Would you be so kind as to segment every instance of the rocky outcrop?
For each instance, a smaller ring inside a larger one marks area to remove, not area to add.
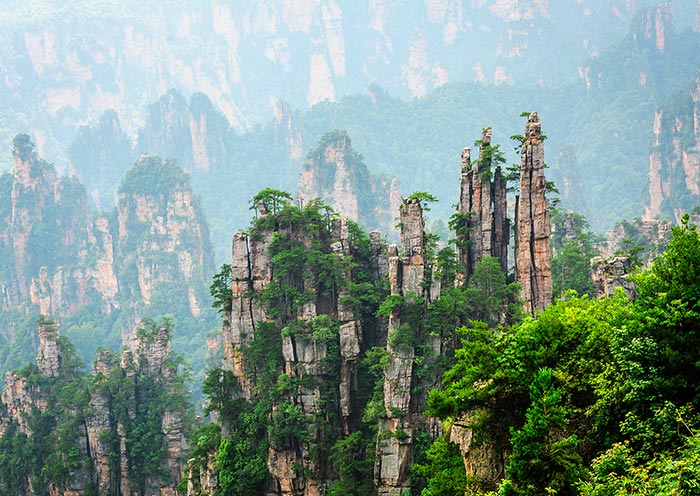
[[[677,95],[673,103],[657,109],[654,117],[653,138],[649,161],[649,202],[645,211],[645,221],[660,217],[668,219],[673,218],[678,223],[684,212],[692,210],[700,204],[700,75],[698,75],[690,91]]]
[[[328,482],[338,476],[328,460],[328,437],[332,431],[348,435],[357,430],[362,405],[358,403],[358,362],[366,347],[361,320],[348,300],[351,295],[346,288],[352,281],[352,267],[357,248],[352,244],[349,220],[342,218],[314,218],[312,226],[297,222],[289,223],[278,215],[278,207],[263,204],[258,205],[256,226],[251,233],[237,233],[233,238],[231,272],[232,303],[223,316],[224,369],[230,371],[235,379],[236,387],[229,392],[232,399],[242,398],[251,403],[259,402],[260,390],[254,379],[274,362],[280,379],[279,392],[270,406],[271,430],[267,464],[271,479],[266,495],[324,495]],[[199,471],[192,479],[191,485],[211,494],[216,476],[210,467]],[[265,341],[268,365],[252,361],[247,354],[249,347]],[[281,426],[304,418],[303,435]],[[230,419],[222,419],[222,436],[226,437],[231,430]],[[375,237],[369,248],[377,253],[382,252],[382,242]],[[287,250],[280,253],[280,245],[297,254],[289,259]],[[304,210],[309,217],[316,207],[312,205]],[[321,269],[313,261],[330,264]],[[297,294],[293,301],[283,294]],[[329,286],[329,277],[338,281]],[[376,274],[382,270],[377,263]]]
[[[6,202],[7,215],[0,237],[0,241],[13,263],[2,275],[2,311],[36,304],[41,314],[60,316],[71,315],[96,295],[103,303],[103,310],[108,313],[119,305],[116,297],[119,285],[115,273],[111,235],[105,218],[90,219],[85,189],[74,178],[59,178],[53,167],[37,157],[27,134],[15,137],[13,178],[10,197],[0,200]]]
[[[189,319],[214,317],[207,302],[209,278],[213,271],[213,254],[204,217],[182,169],[151,155],[141,159],[127,175],[121,187],[116,211],[98,215],[90,210],[85,189],[76,179],[58,176],[54,168],[36,156],[33,144],[27,135],[18,135],[15,140],[13,173],[4,175],[0,181],[0,253],[5,261],[0,266],[0,313],[8,324],[0,335],[0,352],[13,347],[22,354],[16,359],[10,355],[0,365],[0,372],[16,367],[31,356],[35,344],[30,342],[31,329],[26,324],[28,316],[39,314],[59,318],[65,323],[69,338],[78,327],[93,325],[99,328],[109,345],[117,345],[130,330],[127,322],[137,322],[145,313],[144,308],[151,304],[151,314],[174,313],[184,334],[202,332],[201,323],[182,325]],[[76,340],[76,345],[86,358],[92,356],[97,345]],[[104,136],[109,126],[90,136]],[[80,323],[71,320],[82,315]]]
[[[460,215],[457,236],[458,255],[466,278],[470,277],[478,261],[484,256],[497,257],[504,272],[508,271],[508,244],[510,236],[510,226],[507,216],[506,181],[503,176],[500,164],[494,164],[494,148],[491,143],[492,136],[490,128],[485,128],[479,143],[479,159],[472,164],[468,147],[462,151],[460,194],[457,212]]]
[[[384,404],[387,417],[379,421],[379,431],[387,434],[378,438],[377,457],[375,471],[376,486],[380,495],[397,495],[410,488],[410,468],[412,461],[414,428],[412,415],[412,386],[414,381],[413,368],[416,342],[400,338],[401,334],[416,333],[415,322],[403,322],[399,306],[389,317],[387,348],[390,359],[385,370],[384,393]],[[389,247],[389,276],[390,294],[408,299],[410,304],[421,304],[426,298],[423,282],[427,265],[424,237],[424,224],[423,211],[419,200],[406,200],[400,207],[400,248],[394,245]]]
[[[458,446],[464,460],[466,474],[468,479],[478,480],[481,488],[491,490],[495,490],[505,475],[505,469],[508,463],[509,453],[504,448],[508,443],[506,435],[503,439],[490,438],[477,441],[474,438],[475,434],[473,426],[484,412],[477,409],[455,420],[452,424],[449,431],[449,440]]]
[[[423,363],[426,369],[430,369],[428,356],[438,357],[442,354],[441,337],[422,333],[420,318],[424,305],[440,297],[440,287],[429,280],[432,268],[432,260],[428,260],[425,242],[425,223],[420,199],[408,198],[403,201],[399,211],[400,247],[393,245],[389,247],[388,274],[391,297],[398,298],[403,304],[395,306],[388,319],[387,344],[388,361],[384,375],[384,404],[386,417],[379,420],[375,473],[375,484],[380,495],[398,495],[411,488],[410,470],[413,460],[416,438],[421,433],[428,433],[432,439],[441,433],[439,423],[423,415],[425,396],[421,392],[437,386],[439,374],[437,367],[432,373],[426,370],[419,373],[416,369],[416,363]],[[426,348],[419,353],[416,348],[419,343]]]
[[[183,422],[186,407],[170,355],[170,332],[164,326],[138,332],[134,349],[125,349],[120,357],[108,351],[101,352],[96,360],[91,377],[81,377],[74,354],[58,337],[58,325],[45,319],[39,322],[39,339],[35,375],[31,366],[19,372],[8,372],[0,406],[0,436],[10,435],[12,425],[29,437],[42,435],[41,443],[53,442],[60,443],[59,448],[44,444],[39,452],[32,453],[32,466],[57,468],[55,464],[71,460],[60,474],[42,469],[41,476],[28,466],[23,476],[27,495],[42,494],[40,485],[47,482],[53,494],[78,495],[87,493],[108,496],[116,494],[150,494],[164,496],[173,495],[182,472],[181,461],[187,447],[184,437]],[[155,469],[153,458],[144,460],[144,453],[161,460]],[[32,432],[33,426],[40,426],[41,433]],[[161,419],[158,424],[153,424],[155,415]],[[0,486],[8,481],[2,474]],[[151,444],[137,447],[139,441]]]
[[[151,303],[155,291],[159,286],[177,284],[181,288],[189,288],[187,296],[190,313],[194,316],[198,316],[203,306],[207,276],[213,272],[213,255],[204,218],[197,200],[193,194],[186,175],[175,165],[156,156],[145,155],[140,157],[135,166],[125,178],[120,189],[117,206],[118,232],[117,252],[120,273],[136,272],[136,278],[123,282],[123,291],[147,305]]]
[[[353,149],[348,134],[344,131],[334,131],[322,137],[316,150],[309,152],[298,182],[298,196],[303,205],[318,197],[343,216],[355,222],[359,222],[371,228],[378,228],[386,232],[390,229],[393,215],[390,210],[392,206],[392,194],[397,185],[394,180],[388,184],[371,176],[361,156]]]
[[[58,326],[52,322],[40,322],[38,328],[39,346],[36,360],[37,366],[42,375],[46,377],[57,377],[60,372],[60,359],[61,357],[59,345],[57,341],[58,335]]]
[[[242,354],[242,348],[254,338],[257,323],[269,320],[258,299],[252,296],[265,289],[272,279],[271,262],[268,247],[272,237],[270,232],[263,232],[259,236],[249,237],[246,233],[238,232],[233,237],[231,274],[232,282],[232,300],[231,309],[226,311],[222,328],[224,347],[224,368],[231,371],[238,380],[247,399],[252,399],[252,387],[249,381],[245,363]],[[267,212],[262,212],[263,217]]]
[[[601,257],[596,257],[591,260],[592,276],[593,281],[596,291],[596,297],[601,298],[611,296],[615,294],[618,288],[622,288],[625,294],[631,299],[636,298],[636,290],[633,282],[627,278],[632,269],[632,264],[630,258],[626,256],[616,256],[609,259],[605,259]]]
[[[544,174],[544,148],[539,117],[534,111],[528,117],[521,152],[520,185],[519,195],[516,201],[515,244],[515,278],[522,286],[521,294],[526,314],[534,315],[537,311],[542,311],[552,300],[551,251],[550,239],[551,231],[549,216],[549,208],[546,196],[547,181]]]
[[[621,254],[625,256],[634,256],[638,264],[647,265],[664,250],[663,249],[670,240],[673,223],[654,219],[650,220],[634,219],[636,220],[619,222],[614,228],[606,233],[605,241],[598,246],[603,259],[609,259]]]

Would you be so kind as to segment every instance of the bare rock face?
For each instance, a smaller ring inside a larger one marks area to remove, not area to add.
[[[61,357],[59,344],[57,340],[58,336],[58,325],[52,322],[42,323],[41,322],[38,327],[39,346],[36,359],[37,366],[41,372],[46,377],[57,377],[60,372],[60,363]]]
[[[310,152],[304,165],[298,183],[299,187],[298,194],[300,201],[305,204],[314,199],[319,198],[343,216],[353,221],[375,228],[379,228],[386,232],[390,228],[392,220],[392,202],[397,185],[395,181],[381,182],[370,175],[368,169],[361,156],[353,149],[348,134],[344,131],[334,131],[322,137],[317,149]]]
[[[108,393],[100,388],[95,388],[90,397],[91,411],[86,420],[87,438],[95,469],[95,482],[100,495],[115,493],[119,477],[112,473],[110,462],[110,458],[114,456],[113,448],[99,435],[103,432],[109,432],[112,424],[110,405],[110,399]],[[114,358],[110,352],[101,352],[96,358],[93,369],[93,374],[100,374],[106,378],[109,374],[119,366],[114,362]]]
[[[516,204],[515,249],[516,281],[522,285],[521,296],[524,302],[524,309],[527,314],[533,315],[538,311],[542,311],[552,301],[551,248],[550,242],[551,230],[549,218],[549,208],[545,194],[547,182],[544,173],[544,149],[539,118],[534,111],[528,118],[525,129],[525,134],[521,152],[520,191]]]
[[[389,360],[385,369],[384,394],[385,418],[379,420],[377,448],[375,467],[375,484],[380,495],[398,495],[411,487],[410,468],[413,461],[415,434],[428,432],[434,437],[440,425],[421,415],[424,397],[414,391],[435,386],[435,378],[429,373],[419,379],[414,370],[416,338],[409,337],[417,335],[419,323],[410,321],[397,307],[388,318],[387,349]],[[408,304],[421,305],[439,297],[439,289],[434,285],[424,284],[429,262],[426,254],[423,209],[418,199],[405,199],[400,208],[400,248],[389,246],[388,273],[391,296],[402,296]],[[439,337],[423,336],[422,340],[437,356],[441,353]]]
[[[596,257],[591,260],[592,273],[592,277],[596,290],[597,297],[600,298],[611,296],[615,294],[618,287],[623,289],[628,298],[632,299],[636,297],[636,292],[634,284],[629,280],[627,276],[631,272],[632,266],[630,258],[626,256],[616,256],[607,260],[602,257]]]
[[[257,323],[268,319],[264,310],[257,299],[252,296],[265,289],[272,279],[271,263],[268,248],[272,236],[270,232],[264,232],[255,237],[249,237],[246,233],[239,232],[234,235],[232,249],[232,302],[230,312],[226,312],[222,329],[224,345],[224,368],[231,371],[238,380],[247,399],[252,398],[252,386],[247,379],[246,368],[241,352],[242,347],[253,339]]]
[[[656,110],[653,128],[653,138],[649,162],[649,202],[645,211],[644,220],[649,221],[659,217],[672,218],[679,222],[684,212],[690,211],[700,203],[700,74],[690,89],[679,96],[680,105],[670,108],[662,107]]]
[[[458,254],[466,279],[472,274],[477,263],[484,255],[498,258],[504,273],[507,269],[507,250],[509,238],[509,223],[507,217],[506,183],[499,165],[492,171],[491,141],[492,136],[490,127],[483,130],[480,142],[479,159],[472,164],[469,148],[465,148],[462,153],[460,188],[460,199],[458,205],[458,212],[462,217],[460,228],[458,234]]]
[[[499,482],[504,478],[509,454],[503,450],[504,444],[497,443],[494,439],[483,440],[478,443],[474,443],[474,431],[470,424],[477,421],[481,412],[475,410],[454,421],[449,431],[450,441],[459,447],[464,459],[466,473],[468,478],[474,478],[478,480],[482,488],[495,490]]]

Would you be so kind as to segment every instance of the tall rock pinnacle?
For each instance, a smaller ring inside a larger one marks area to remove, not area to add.
[[[515,273],[516,279],[522,286],[521,294],[525,312],[532,315],[544,309],[552,300],[551,254],[549,209],[545,193],[547,182],[544,173],[544,149],[540,123],[537,113],[533,112],[528,117],[521,151],[520,192],[516,202],[515,260],[516,266]]]
[[[471,163],[469,148],[465,148],[462,153],[460,196],[458,211],[461,217],[457,235],[459,258],[467,278],[472,274],[477,263],[483,256],[492,256],[498,258],[503,272],[507,271],[507,248],[509,237],[509,225],[506,215],[506,181],[494,156],[495,147],[491,145],[491,128],[485,128],[479,143],[479,160]],[[494,164],[496,169],[492,171]]]

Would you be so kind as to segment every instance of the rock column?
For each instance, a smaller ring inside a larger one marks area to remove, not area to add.
[[[380,496],[398,495],[406,490],[410,490],[410,469],[413,453],[414,420],[412,414],[412,390],[414,358],[415,354],[414,343],[397,342],[393,337],[402,332],[400,327],[410,325],[402,321],[401,311],[397,308],[389,317],[387,353],[391,356],[385,372],[384,391],[384,399],[386,418],[379,420],[378,450],[375,471],[376,485]],[[423,283],[426,265],[424,238],[424,222],[422,208],[418,200],[405,200],[400,208],[401,242],[400,252],[396,245],[389,246],[389,258],[388,271],[391,295],[403,296],[408,302],[413,303],[424,300]],[[418,329],[413,329],[409,332],[415,333]]]
[[[503,270],[507,272],[507,248],[509,240],[509,225],[507,217],[506,183],[499,166],[492,172],[492,134],[490,128],[485,128],[481,136],[478,162],[471,162],[470,149],[466,147],[462,153],[460,189],[460,198],[457,211],[462,217],[461,230],[457,233],[458,245],[458,256],[464,271],[465,278],[469,278],[474,271],[476,265],[483,255],[497,257]]]
[[[341,365],[341,379],[339,387],[340,403],[344,434],[349,434],[354,421],[358,416],[355,411],[354,400],[357,390],[357,363],[360,354],[362,341],[362,329],[360,321],[356,318],[355,313],[350,306],[344,303],[347,293],[347,289],[341,289],[338,296],[337,312],[340,323],[339,333],[340,351],[342,360]],[[332,246],[333,252],[338,254],[341,260],[350,256],[350,245],[347,219],[339,219],[334,222],[333,229],[333,237],[338,240]],[[351,281],[351,271],[348,265],[344,276],[347,281]]]
[[[534,315],[538,311],[542,311],[552,300],[551,253],[550,237],[551,233],[548,204],[545,193],[547,182],[544,173],[544,149],[540,123],[537,113],[533,111],[528,118],[521,152],[520,193],[516,201],[516,222],[515,245],[516,281],[522,285],[521,296],[526,314]]]

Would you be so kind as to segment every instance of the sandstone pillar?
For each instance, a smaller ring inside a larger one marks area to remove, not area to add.
[[[516,280],[522,285],[521,296],[524,303],[524,311],[532,316],[538,311],[542,311],[552,300],[551,256],[549,209],[545,193],[547,183],[544,172],[544,149],[540,123],[537,113],[533,112],[528,117],[521,153],[520,192],[516,205],[515,259],[516,267]]]

